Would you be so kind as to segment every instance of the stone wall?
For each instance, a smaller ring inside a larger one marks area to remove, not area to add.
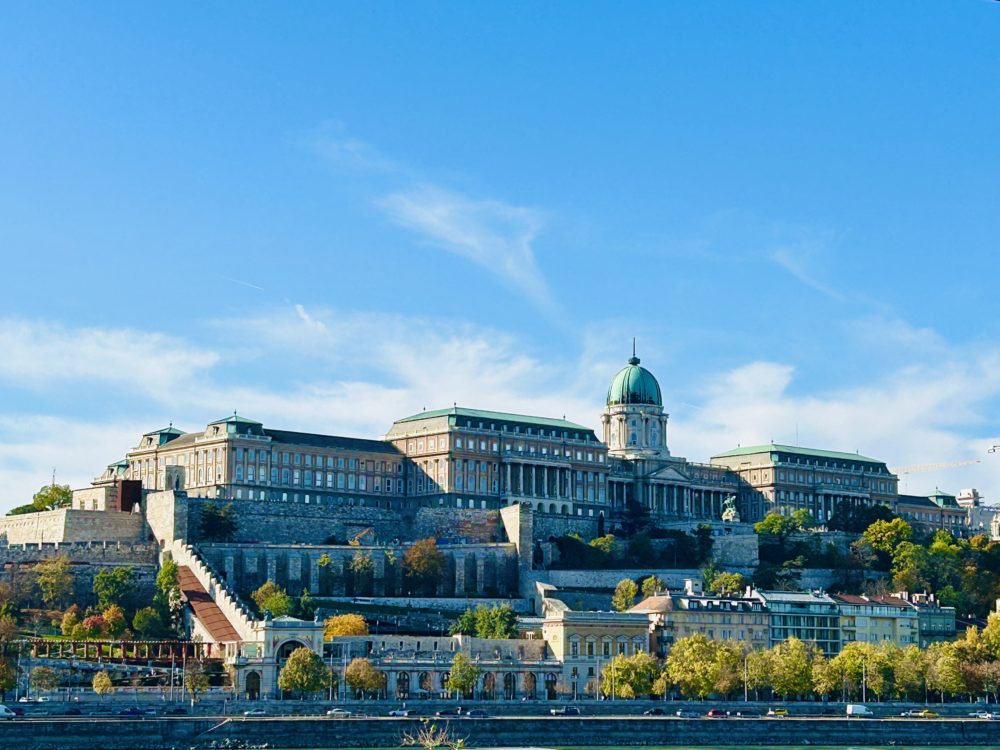
[[[518,592],[518,555],[514,544],[443,545],[439,548],[445,557],[445,570],[437,586],[431,591],[423,590],[406,577],[402,562],[407,547],[396,547],[257,544],[199,544],[200,555],[244,598],[267,580],[273,580],[294,595],[307,589],[312,595],[337,597],[404,596],[472,597],[486,595],[508,596]],[[351,562],[357,554],[371,559],[371,573],[352,572]]]
[[[552,570],[535,573],[537,579],[553,585],[558,589],[613,590],[619,581],[626,578],[637,580],[655,574],[673,590],[682,590],[686,579],[703,580],[700,569],[691,569],[662,569],[658,570],[644,569],[592,570]],[[738,572],[749,578],[753,571],[749,569],[732,568],[732,572]],[[559,598],[558,592],[555,596]]]
[[[10,544],[80,542],[109,540],[140,541],[146,538],[145,522],[141,514],[122,513],[111,511],[87,511],[68,508],[0,518],[0,536]]]

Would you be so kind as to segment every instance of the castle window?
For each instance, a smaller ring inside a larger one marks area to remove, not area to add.
[[[298,468],[293,471],[293,483],[297,485],[301,483],[301,472]]]

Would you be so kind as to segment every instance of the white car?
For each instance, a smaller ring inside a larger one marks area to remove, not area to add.
[[[267,716],[267,711],[262,708],[256,708],[245,711],[243,714],[246,717],[258,717]]]
[[[16,713],[4,705],[0,704],[0,720],[12,720],[16,718]]]
[[[352,711],[340,708],[335,708],[327,711],[325,716],[336,718],[346,718],[352,716]]]
[[[409,717],[411,713],[411,709],[396,709],[388,711],[388,717]]]

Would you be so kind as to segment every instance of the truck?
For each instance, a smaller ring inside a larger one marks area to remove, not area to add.
[[[846,713],[847,717],[873,717],[874,713],[864,704],[846,704]]]

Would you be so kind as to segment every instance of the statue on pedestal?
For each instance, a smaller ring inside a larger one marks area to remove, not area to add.
[[[722,521],[740,523],[740,516],[736,506],[736,495],[730,495],[724,500],[723,510],[721,516]]]

